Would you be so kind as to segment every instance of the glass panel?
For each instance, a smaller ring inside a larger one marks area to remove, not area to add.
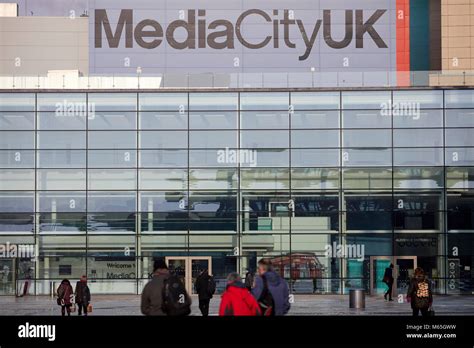
[[[393,103],[394,107],[403,107],[412,105],[416,104],[418,109],[419,108],[425,109],[430,108],[436,109],[437,108],[443,108],[443,90],[417,91],[409,90],[411,91],[393,91]]]
[[[37,190],[86,190],[86,170],[70,169],[41,169],[37,171]]]
[[[403,189],[435,189],[444,187],[444,176],[442,168],[394,168],[394,182],[393,187]]]
[[[474,127],[474,109],[455,109],[449,110],[445,110],[446,123],[446,127]]]
[[[149,170],[141,169],[140,174],[139,189],[148,190],[186,190],[188,185],[188,179],[186,170],[173,169],[159,169]]]
[[[189,106],[190,110],[238,110],[238,93],[189,93]]]
[[[399,116],[393,116],[393,128],[418,128],[439,127],[443,127],[443,110],[422,110],[424,109],[416,111],[415,113],[405,115],[404,113]]]
[[[285,148],[289,146],[289,135],[288,131],[276,131],[241,131],[241,147],[248,148]]]
[[[0,168],[34,168],[35,164],[35,154],[33,150],[30,151],[26,150],[12,150],[8,151],[0,150]]]
[[[443,148],[414,148],[412,149],[395,149],[393,154],[394,158],[394,165],[397,166],[403,166],[401,165],[410,166],[416,165],[423,166],[435,166],[437,165],[442,166],[444,161],[443,156]]]
[[[237,129],[238,125],[237,120],[239,115],[235,112],[228,112],[211,111],[207,112],[191,112],[189,116],[190,129]]]
[[[339,130],[292,130],[291,133],[291,146],[295,148],[335,148],[339,147]]]
[[[393,207],[394,211],[394,228],[398,230],[438,230],[440,229],[442,205],[441,194],[437,195],[428,195],[424,194],[410,195],[403,195],[395,194],[394,197]]]
[[[183,112],[187,110],[188,106],[188,93],[139,93],[139,104],[140,110],[151,111],[164,111]]]
[[[339,109],[340,103],[340,92],[317,92],[313,93],[303,92],[291,92],[291,103],[295,110],[324,110]]]
[[[164,233],[170,231],[188,231],[188,203],[187,194],[182,192],[141,192],[140,195],[141,212],[143,212],[141,216],[142,226],[142,231],[146,233],[157,232]]]
[[[190,171],[190,175],[189,184],[190,189],[236,189],[237,187],[237,172],[233,169],[194,169]]]
[[[37,93],[37,111],[44,111],[53,112],[57,114],[57,115],[62,114],[63,116],[68,115],[75,115],[80,114],[84,116],[87,114],[87,108],[86,93]]]
[[[115,168],[136,167],[136,150],[89,150],[88,153],[88,164],[89,168]]]
[[[445,156],[446,165],[451,166],[474,166],[474,148],[447,148]]]
[[[281,169],[263,168],[261,169],[241,169],[241,187],[248,189],[289,189],[289,173],[287,169]]]
[[[471,231],[474,230],[474,197],[472,191],[467,191],[469,192],[455,194],[453,193],[447,195],[447,208],[448,230],[467,230]],[[462,245],[457,246],[462,248]]]
[[[291,185],[292,189],[296,190],[301,189],[309,189],[328,190],[337,189],[339,186],[339,173],[338,169],[305,168],[306,169],[300,168],[302,169],[292,169],[291,181]]]
[[[131,149],[136,148],[137,137],[137,133],[134,131],[88,131],[88,144],[89,148],[94,149]]]
[[[213,193],[204,193],[192,192],[190,198],[189,204],[190,224],[190,230],[193,231],[236,231],[237,227],[237,197],[235,194],[219,192]]]
[[[289,116],[288,111],[284,112],[266,112],[262,111],[260,112],[241,112],[241,121],[240,119],[242,129],[289,129]]]
[[[468,146],[474,146],[474,128],[470,129],[469,128],[465,129],[445,129],[446,139],[446,146],[459,146],[463,147]]]
[[[61,192],[38,192],[38,211],[51,213],[52,212],[86,212],[86,196],[85,192],[78,192],[65,191]]]
[[[34,142],[35,136],[34,132],[30,131],[4,131],[0,133],[0,149],[34,149]]]
[[[89,117],[88,128],[92,130],[99,129],[109,130],[110,129],[136,129],[136,112],[128,112],[117,111],[113,112],[96,112],[93,117]]]
[[[35,111],[35,94],[17,93],[0,93],[0,111]]]
[[[343,130],[343,147],[391,147],[391,137],[392,135],[390,130]]]
[[[391,101],[391,91],[368,91],[346,92],[342,91],[342,99],[343,109],[366,109],[379,110],[385,105],[390,105]]]
[[[86,150],[40,150],[37,152],[38,164],[38,168],[86,168]]]
[[[34,130],[35,120],[35,114],[26,112],[0,112],[0,130]]]
[[[152,149],[175,148],[186,148],[188,143],[188,136],[187,132],[183,131],[140,131],[140,148],[145,149]]]
[[[339,128],[339,111],[308,111],[304,112],[300,111],[295,111],[291,116],[291,128],[294,129],[303,128],[301,129],[316,128]]]
[[[356,230],[360,231],[375,230],[392,230],[392,213],[391,211],[392,199],[391,195],[384,196],[380,195],[363,195],[359,196],[345,196],[346,202],[347,230]]]
[[[154,150],[140,150],[140,167],[146,168],[157,167],[187,167],[188,159],[188,150],[164,150],[156,149]],[[215,153],[215,149],[213,152]]]
[[[88,211],[93,212],[128,212],[133,213],[136,209],[136,194],[133,192],[88,192]]]
[[[443,129],[404,129],[402,130],[398,129],[394,129],[393,134],[393,141],[395,147],[434,147],[443,146]]]
[[[389,169],[362,168],[358,169],[343,169],[343,187],[346,189],[379,189],[386,188],[391,189],[392,185],[392,171]]]
[[[83,115],[76,115],[66,116],[58,115],[55,113],[46,112],[38,113],[38,130],[86,130],[86,117]]]
[[[137,175],[136,170],[112,169],[102,170],[104,169],[97,169],[93,170],[89,169],[88,172],[88,189],[97,190],[110,190],[119,189],[129,190],[136,189],[136,185]]]
[[[38,149],[82,149],[86,147],[86,133],[81,131],[41,131],[37,133]]]
[[[291,165],[294,167],[322,167],[339,166],[340,149],[292,149],[291,152]]]
[[[188,117],[187,113],[171,112],[139,112],[140,121],[139,119],[140,129],[155,129],[159,130],[170,129],[187,129],[188,121]]]
[[[34,171],[27,169],[28,170],[20,169],[2,169],[0,172],[0,189],[5,191],[10,190],[34,190]]]
[[[456,189],[467,189],[474,188],[474,168],[470,167],[452,167],[450,168],[446,168],[446,176],[447,188]]]
[[[239,160],[237,156],[239,150],[235,149],[215,149],[211,150],[189,150],[189,163],[190,167],[237,167],[239,163]],[[256,163],[257,157],[257,153],[253,150],[244,150],[247,157],[250,161],[250,163]]]
[[[392,153],[391,149],[344,149],[342,155],[343,161],[343,165],[348,167],[361,166],[391,166],[392,162]]]
[[[241,93],[240,98],[241,110],[289,110],[289,93],[254,93]]]
[[[445,90],[445,108],[474,108],[474,92],[471,90]]]
[[[391,128],[391,119],[390,115],[385,115],[379,110],[346,110],[342,112],[343,120],[343,128]]]
[[[135,111],[137,108],[137,93],[112,93],[108,94],[104,93],[89,93],[88,98],[89,108],[91,108],[95,111],[113,111],[117,110],[124,111]]]
[[[5,213],[23,212],[34,213],[34,192],[0,192],[0,212]]]
[[[219,149],[228,148],[233,148],[237,147],[237,131],[191,131],[189,134],[190,141],[189,139],[191,149],[192,148],[221,148]]]

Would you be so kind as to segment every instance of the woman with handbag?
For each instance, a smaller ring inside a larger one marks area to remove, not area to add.
[[[63,280],[57,290],[57,304],[61,306],[61,312],[62,316],[65,316],[66,311],[69,317],[71,313],[71,308],[73,304],[73,289],[68,279],[63,279]]]

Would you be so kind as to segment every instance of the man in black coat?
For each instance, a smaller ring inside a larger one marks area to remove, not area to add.
[[[389,267],[385,269],[384,278],[383,276],[383,281],[388,287],[388,288],[384,295],[384,299],[387,300],[387,295],[388,297],[388,301],[393,301],[392,298],[392,290],[394,281],[393,272],[394,265],[391,263]]]
[[[215,291],[215,283],[213,277],[208,274],[208,269],[204,269],[197,278],[195,284],[195,289],[199,299],[199,307],[201,312],[203,316],[208,316],[209,312],[209,307],[210,301]]]

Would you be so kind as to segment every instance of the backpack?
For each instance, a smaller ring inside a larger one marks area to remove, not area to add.
[[[253,287],[253,278],[254,278],[252,274],[250,273],[248,273],[245,279],[245,286],[250,289],[251,288]]]
[[[263,289],[261,294],[258,300],[259,305],[263,316],[274,316],[275,314],[274,308],[275,306],[273,296],[270,291],[268,286],[268,282],[265,275],[262,275],[261,277],[263,281]]]
[[[428,282],[426,280],[419,282],[416,287],[414,303],[417,309],[418,308],[428,308],[429,306],[429,299],[430,293],[429,286]]]
[[[169,278],[164,281],[163,294],[163,303],[162,308],[165,313],[170,316],[185,316],[191,314],[191,300],[180,278],[175,275],[171,275]]]
[[[216,291],[216,284],[213,277],[210,276],[209,278],[208,289],[210,295],[214,295]]]

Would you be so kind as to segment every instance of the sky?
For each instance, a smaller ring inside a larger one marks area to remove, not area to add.
[[[0,3],[17,3],[19,6],[19,15],[22,16],[69,16],[71,9],[75,11],[77,15],[81,15],[87,8],[88,0],[0,0]]]

